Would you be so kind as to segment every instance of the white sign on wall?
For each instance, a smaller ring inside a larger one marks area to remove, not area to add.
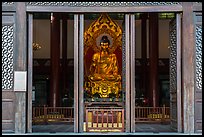
[[[26,91],[26,88],[27,84],[26,86],[27,80],[27,71],[14,71],[14,91]]]

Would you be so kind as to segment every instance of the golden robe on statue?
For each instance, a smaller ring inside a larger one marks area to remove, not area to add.
[[[116,56],[114,53],[109,54],[109,41],[107,37],[108,36],[103,36],[100,44],[101,52],[98,52],[94,54],[92,60],[93,62],[90,67],[90,72],[93,74],[89,76],[89,77],[91,81],[101,81],[99,80],[106,81],[116,81],[114,82],[121,80],[121,76],[119,75],[118,74],[118,64]]]

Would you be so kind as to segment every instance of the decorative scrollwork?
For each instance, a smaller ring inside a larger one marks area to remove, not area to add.
[[[200,25],[196,25],[196,86],[198,89],[202,89],[202,26]]]
[[[2,2],[2,5],[13,5],[15,3],[13,2]]]
[[[126,53],[125,38],[125,27],[123,23],[122,30],[122,90],[125,91],[126,89],[126,76],[125,78],[126,74]]]
[[[170,69],[170,88],[171,90],[169,91],[176,91],[176,86],[177,88],[176,81],[177,81],[176,74],[177,73],[176,66],[177,63],[176,58],[177,54],[176,53],[177,48],[176,50],[176,20],[173,20],[172,24],[171,22],[170,30],[171,28],[170,33],[170,65],[169,63]]]
[[[176,29],[176,19],[175,19],[170,22],[170,60],[169,66],[170,72],[169,71],[170,77],[170,115],[171,113],[170,118],[173,119],[177,119],[177,102],[176,104],[177,98],[176,100],[177,96],[177,43],[176,38],[177,40]],[[176,122],[171,120],[171,128],[173,129],[177,129],[176,124],[177,126]]]
[[[156,6],[173,5],[177,5],[182,3],[179,2],[27,2],[27,5],[32,6],[62,6],[79,7],[102,7],[100,6],[105,7],[116,7],[133,6]]]
[[[92,47],[95,52],[99,52],[100,51],[99,44],[99,40],[100,40],[102,35],[106,35],[109,37],[110,41],[110,47],[111,47],[109,51],[110,53],[114,52],[117,47],[119,47],[121,50],[122,44],[122,30],[118,24],[111,20],[111,19],[107,14],[103,13],[96,21],[92,23],[88,29],[84,34],[84,54],[86,55],[87,50],[91,47]]]
[[[14,71],[13,64],[13,51],[14,35],[14,26],[12,25],[3,25],[2,28],[2,89],[12,89],[13,87],[13,69]]]

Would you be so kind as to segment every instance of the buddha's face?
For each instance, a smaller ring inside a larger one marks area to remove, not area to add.
[[[102,50],[104,50],[104,51],[108,49],[109,47],[109,43],[107,42],[105,43],[101,42],[100,45]]]

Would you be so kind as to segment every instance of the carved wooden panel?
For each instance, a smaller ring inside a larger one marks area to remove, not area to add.
[[[113,7],[130,6],[158,6],[162,5],[160,6],[169,5],[179,5],[182,3],[178,2],[27,2],[27,5],[32,6],[61,6],[78,7],[102,7],[100,6],[105,7]]]
[[[122,90],[123,94],[122,95],[124,101],[125,99],[125,94],[126,84],[125,86],[126,80],[125,76],[126,72],[126,55],[125,51],[126,53],[125,42],[125,25],[123,21],[122,32]]]
[[[14,25],[12,24],[8,25],[2,25],[2,89],[12,89],[13,87],[13,54],[14,38]]]
[[[199,132],[202,133],[202,14],[197,14],[195,18],[195,51],[196,52],[195,59],[195,92],[195,111],[195,132]]]
[[[15,42],[14,44],[15,38],[15,26],[14,22],[15,18],[15,14],[10,12],[11,13],[4,13],[3,11],[2,16],[2,132],[14,132],[15,128],[14,126],[15,124],[15,118],[14,116],[15,112],[14,106],[15,98],[13,90],[14,74],[14,48]]]
[[[202,90],[202,25],[196,25],[196,87],[198,90]]]
[[[15,124],[14,117],[14,96],[13,92],[4,91],[2,94],[2,97],[5,97],[3,98],[2,99],[2,132],[14,132],[14,124],[15,126],[14,122]]]
[[[169,58],[170,62],[169,64],[170,68],[169,72],[170,74],[170,115],[171,123],[171,127],[173,130],[177,130],[177,76],[176,78],[177,74],[177,52],[176,43],[177,45],[176,38],[176,19],[175,19],[170,22],[170,60]]]
[[[2,5],[14,5],[14,2],[2,2]]]

